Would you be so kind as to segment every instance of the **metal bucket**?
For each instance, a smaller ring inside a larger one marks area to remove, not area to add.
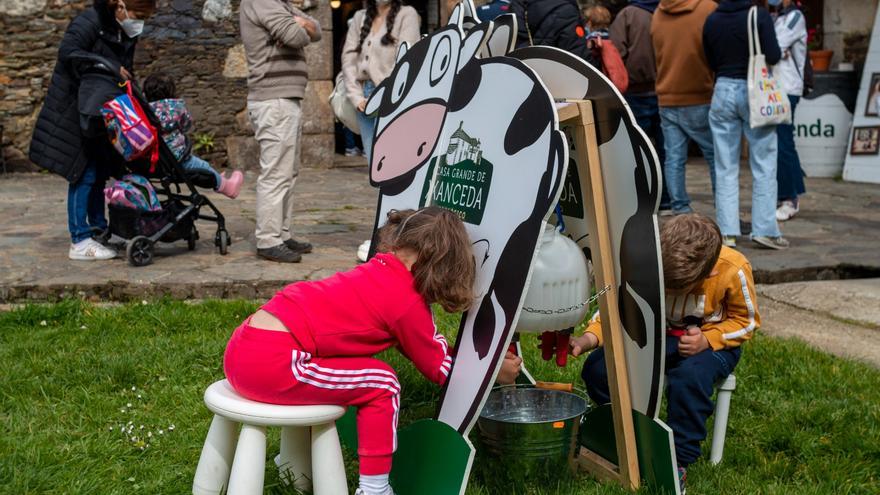
[[[516,472],[529,476],[539,471],[552,472],[567,468],[572,458],[580,419],[588,407],[585,398],[569,392],[525,386],[507,386],[495,388],[490,394],[478,420],[478,427],[481,441],[490,456],[504,462],[508,473]]]

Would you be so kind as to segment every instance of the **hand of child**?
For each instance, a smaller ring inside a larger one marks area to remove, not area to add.
[[[709,344],[700,327],[692,326],[687,329],[686,333],[679,338],[678,350],[680,355],[684,357],[689,357],[697,354],[709,348]]]
[[[120,75],[124,81],[129,81],[132,77],[130,73],[126,68],[121,66],[120,69]]]
[[[514,383],[521,372],[522,358],[509,351],[507,351],[496,380],[497,383],[503,385],[509,385]]]
[[[357,108],[357,110],[361,112],[362,114],[363,112],[364,114],[368,99],[363,99],[358,103]]]
[[[598,338],[589,332],[579,337],[572,338],[570,341],[570,353],[575,357],[580,355],[589,350],[593,349],[598,346]]]

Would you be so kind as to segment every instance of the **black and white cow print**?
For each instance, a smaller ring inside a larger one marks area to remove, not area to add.
[[[450,142],[463,136],[475,147],[471,160],[490,168],[489,178],[481,187],[479,220],[463,215],[474,246],[477,273],[475,305],[463,315],[456,346],[456,359],[444,389],[437,417],[465,435],[471,428],[488,393],[511,338],[521,306],[539,238],[546,220],[558,200],[568,161],[568,147],[564,135],[559,130],[553,100],[539,78],[526,64],[508,57],[479,57],[510,50],[516,31],[512,16],[499,23],[498,33],[493,33],[494,23],[476,24],[465,36],[456,24],[464,17],[457,7],[448,26],[401,51],[394,73],[381,84],[368,103],[368,112],[379,115],[371,165],[371,182],[380,188],[377,229],[390,209],[416,208],[433,202],[445,206],[444,178],[446,159],[454,155]]]

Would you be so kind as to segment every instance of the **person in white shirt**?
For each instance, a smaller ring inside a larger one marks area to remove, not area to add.
[[[781,83],[791,103],[792,117],[804,90],[804,70],[807,54],[807,33],[804,15],[791,0],[769,0],[769,5],[777,9],[775,20],[775,30],[778,42],[783,54],[779,63],[773,68],[774,74]],[[800,161],[795,146],[792,125],[777,125],[778,145],[777,179],[778,187],[778,205],[776,216],[778,221],[787,221],[799,212],[799,196],[806,193]]]

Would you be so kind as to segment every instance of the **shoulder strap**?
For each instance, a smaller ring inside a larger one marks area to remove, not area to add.
[[[750,8],[748,15],[748,32],[749,40],[750,56],[755,55],[759,55],[762,53],[759,36],[758,27],[758,8],[754,6]]]

